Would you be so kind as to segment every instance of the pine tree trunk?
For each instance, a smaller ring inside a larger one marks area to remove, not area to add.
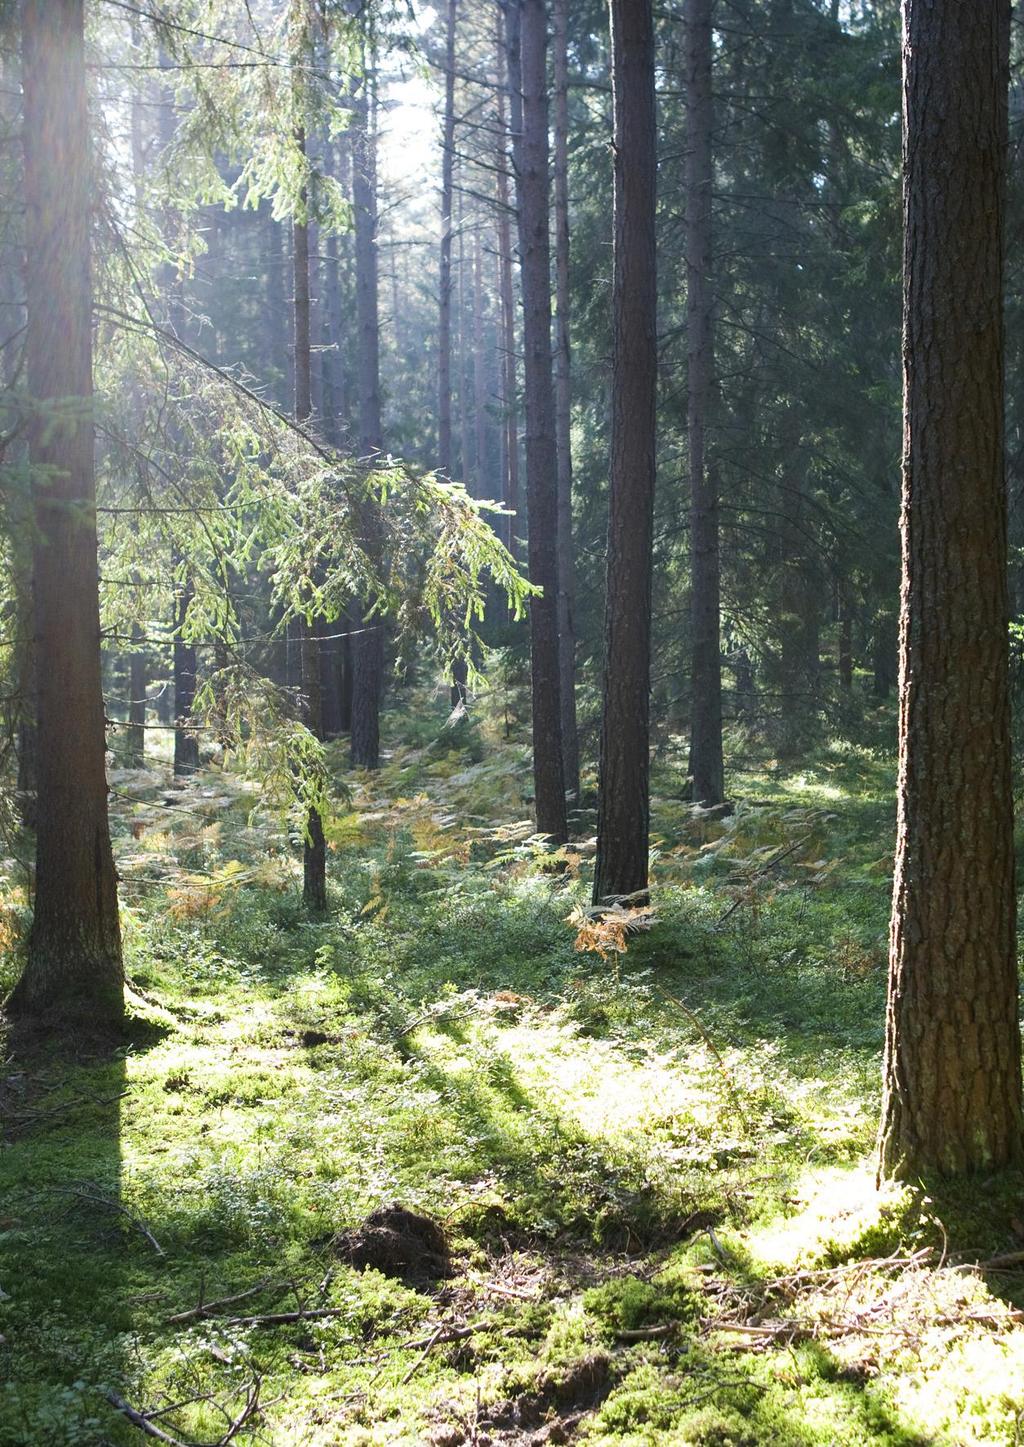
[[[455,117],[454,112],[456,16],[458,0],[448,0],[446,33],[445,100],[443,128],[440,262],[439,285],[438,431],[438,470],[450,477],[452,464],[452,394],[451,365],[452,353],[451,332]]]
[[[359,448],[364,457],[378,454],[383,445],[381,412],[379,342],[375,106],[371,103],[375,80],[373,67],[368,65],[362,95],[358,99],[351,130],[357,302]],[[365,620],[365,611],[354,605],[351,645],[352,686],[352,720],[349,751],[353,767],[379,768],[379,715],[384,673],[383,628],[380,619]],[[377,546],[377,528],[373,506],[368,504],[363,508],[362,523],[364,540],[371,554]]]
[[[469,388],[467,384],[467,372],[468,352],[466,330],[466,278],[467,274],[465,238],[466,232],[464,190],[460,184],[458,195],[458,217],[456,230],[458,239],[458,391],[460,434],[460,453],[458,475],[472,496],[473,489],[469,417]]]
[[[175,777],[194,775],[199,770],[199,750],[198,735],[194,732],[192,714],[196,690],[197,672],[197,657],[195,647],[180,637],[193,595],[192,583],[187,580],[176,590],[175,623],[175,636],[173,646],[174,718],[174,743],[173,770]],[[176,572],[180,560],[175,558]]]
[[[552,368],[549,218],[549,162],[546,58],[547,50],[547,17],[545,0],[519,0],[520,75],[511,88],[522,96],[522,131],[514,134],[524,325],[527,505],[529,577],[544,592],[530,604],[533,748],[536,823],[538,831],[561,843],[567,836],[565,787],[562,752],[557,611],[558,573],[557,536],[558,477]],[[510,0],[510,13],[518,0]]]
[[[143,768],[145,760],[146,693],[147,687],[147,657],[140,647],[130,655],[129,675],[128,723],[126,734],[125,762],[128,768]],[[137,624],[132,629],[134,638],[141,638],[141,630]]]
[[[515,556],[518,521],[515,515],[519,506],[519,450],[517,398],[518,382],[516,321],[511,232],[513,214],[508,176],[507,123],[506,94],[510,86],[511,55],[518,57],[518,8],[514,3],[509,9],[509,37],[507,50],[503,12],[499,6],[496,14],[499,79],[497,92],[498,114],[498,142],[495,160],[497,181],[497,229],[502,345],[502,403],[505,435],[504,448],[505,471],[503,481],[502,502],[512,515],[504,520],[503,540],[511,553]]]
[[[717,804],[724,800],[722,726],[720,612],[719,504],[717,474],[708,462],[707,434],[714,389],[714,296],[712,266],[712,138],[714,118],[712,88],[712,0],[685,0],[687,74],[686,99],[688,140],[686,166],[686,217],[689,459],[691,490],[692,721],[690,754],[694,802]]]
[[[779,529],[779,629],[780,633],[779,670],[779,750],[783,757],[795,757],[805,751],[813,735],[817,709],[820,662],[819,652],[821,581],[816,575],[817,561],[814,555],[814,538],[809,533],[804,503],[807,478],[800,411],[791,402],[780,420],[781,448],[778,505]]]
[[[10,1013],[34,1024],[57,1024],[77,1032],[116,1029],[123,1017],[123,978],[116,878],[109,835],[101,665],[93,445],[90,239],[91,187],[82,0],[26,0],[22,10],[26,232],[27,333],[26,356],[28,391],[40,409],[29,426],[29,460],[33,469],[37,536],[34,561],[38,692],[38,808],[34,915],[25,970],[9,1001]]]
[[[570,799],[577,801],[580,789],[576,705],[575,576],[573,538],[573,474],[571,444],[571,391],[568,150],[568,75],[567,34],[568,0],[554,0],[554,168],[556,304],[555,321],[555,372],[558,485],[558,618],[561,720],[565,787]]]
[[[614,144],[613,376],[605,642],[604,705],[601,736],[597,858],[595,868],[594,903],[647,890],[648,883],[650,657],[657,364],[657,307],[655,231],[656,183],[656,140],[653,17],[651,0],[611,0]]]
[[[853,656],[852,611],[849,601],[844,595],[840,601],[840,626],[837,661],[840,687],[845,693],[853,690]]]
[[[310,264],[310,234],[305,209],[307,198],[304,188],[299,203],[302,209],[293,221],[292,230],[294,273],[294,371],[295,385],[294,410],[297,423],[307,423],[312,411]],[[309,910],[319,913],[326,911],[326,850],[322,817],[317,809],[310,808],[307,815],[303,854],[303,900]],[[304,722],[318,740],[323,737],[319,644],[309,623],[301,618],[297,626]],[[300,131],[297,136],[299,150],[305,156],[305,133]]]
[[[262,210],[262,235],[265,253],[264,262],[267,282],[264,343],[266,359],[274,374],[266,379],[270,394],[281,406],[287,406],[294,392],[289,336],[292,328],[286,281],[286,265],[281,224],[274,218],[269,203]]]
[[[915,1180],[923,1173],[985,1172],[1021,1160],[1022,1122],[1008,676],[1007,538],[1003,438],[1003,284],[1009,8],[1002,0],[964,5],[904,0],[904,424],[898,817],[879,1172]]]
[[[873,619],[871,643],[872,693],[877,700],[884,700],[889,696],[898,681],[899,663],[897,629],[896,621],[889,612],[881,612]]]
[[[487,440],[487,402],[488,398],[487,371],[488,354],[484,342],[484,299],[481,232],[478,224],[474,231],[473,270],[473,376],[474,398],[474,450],[476,497],[481,498],[493,498],[488,465]]]

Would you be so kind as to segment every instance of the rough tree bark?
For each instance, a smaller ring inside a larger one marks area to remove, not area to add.
[[[545,0],[518,0],[519,78],[511,86],[521,94],[522,124],[520,132],[513,131],[524,321],[524,392],[526,423],[526,463],[529,577],[544,590],[530,605],[533,747],[536,824],[538,831],[561,843],[567,837],[566,804],[562,750],[557,611],[558,573],[557,534],[557,459],[552,365],[549,218],[549,164],[547,74],[547,14]],[[518,1],[509,0],[510,16]]]
[[[356,101],[351,130],[358,342],[358,436],[360,453],[368,457],[379,453],[383,444],[380,389],[375,108],[373,101],[375,76],[372,64],[366,67],[362,90]],[[358,604],[354,604],[351,646],[351,717],[350,756],[353,767],[376,769],[379,765],[379,714],[384,672],[383,628],[379,618],[367,619]],[[363,541],[371,553],[377,548],[377,528],[373,506],[368,503],[362,510]]]
[[[656,140],[653,17],[651,0],[611,0],[614,150],[613,371],[604,688],[594,902],[645,891],[648,883],[650,651],[657,368],[655,212],[656,194]]]
[[[879,1173],[915,1180],[921,1173],[987,1171],[1021,1159],[1022,1123],[1008,677],[1007,547],[1003,428],[1003,292],[1009,15],[1007,0],[977,0],[973,4],[904,0],[904,418],[898,818]]]
[[[92,405],[92,294],[90,264],[91,174],[85,76],[82,0],[25,0],[22,13],[26,227],[27,381],[34,408],[29,419],[29,459],[33,469],[37,536],[34,561],[38,675],[38,809],[34,914],[26,967],[8,1003],[11,1014],[31,1023],[78,1030],[116,1030],[123,1017],[123,976],[116,879],[109,834],[101,669]]]
[[[578,801],[580,788],[576,706],[575,572],[574,564],[572,495],[570,303],[569,265],[570,255],[568,167],[568,0],[554,0],[553,16],[554,104],[554,183],[556,300],[555,319],[555,374],[558,487],[558,610],[560,695],[564,778],[568,797]]]
[[[714,296],[712,274],[712,0],[685,0],[687,145],[686,166],[686,242],[688,370],[688,422],[691,511],[692,708],[690,761],[694,802],[717,804],[724,800],[722,724],[720,617],[719,504],[716,472],[707,463],[707,431],[714,390]]]

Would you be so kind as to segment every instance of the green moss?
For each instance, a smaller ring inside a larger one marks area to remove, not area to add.
[[[583,1305],[611,1336],[641,1331],[645,1327],[692,1319],[697,1313],[699,1303],[693,1293],[677,1285],[658,1284],[632,1276],[625,1276],[607,1282],[584,1292]]]
[[[217,1440],[260,1376],[263,1437],[285,1447],[422,1443],[491,1404],[541,1397],[551,1418],[584,1412],[572,1428],[581,1444],[838,1444],[1007,1441],[1023,1405],[1024,1330],[997,1315],[1018,1298],[1019,1276],[940,1269],[943,1249],[990,1257],[1018,1247],[1021,1179],[876,1195],[872,1167],[883,1009],[892,777],[885,760],[862,751],[831,749],[793,775],[770,770],[738,776],[738,815],[707,838],[658,776],[658,926],[612,963],[575,953],[566,915],[588,896],[587,861],[569,847],[556,874],[522,822],[522,750],[485,717],[464,740],[441,734],[422,709],[378,779],[357,781],[335,837],[329,920],[312,924],[301,911],[295,860],[274,819],[249,820],[250,794],[222,806],[220,829],[197,842],[191,816],[137,799],[159,842],[120,831],[117,848],[157,887],[198,850],[226,878],[237,860],[255,882],[227,889],[218,907],[189,914],[155,886],[138,891],[126,919],[127,961],[138,1013],[153,1025],[115,1056],[74,1062],[57,1052],[3,1067],[0,1096],[9,1123],[0,1171],[0,1444],[132,1444],[139,1436],[104,1400],[109,1387],[140,1407],[192,1402],[161,1421],[182,1440]],[[455,1279],[428,1291],[348,1266],[331,1244],[375,1207],[396,1199],[443,1221],[455,1252]],[[597,1353],[614,1361],[603,1391],[575,1404],[545,1387]],[[716,1329],[751,1319],[798,1323],[776,1341]],[[808,850],[751,883],[752,870],[805,834]],[[928,1248],[933,1258],[903,1276],[875,1261]],[[234,1320],[303,1308],[332,1313],[271,1326]],[[251,1291],[226,1312],[172,1321],[190,1307]],[[833,1329],[856,1306],[872,1330]],[[659,765],[669,783],[684,763],[670,752]],[[440,1323],[465,1333],[433,1339]]]

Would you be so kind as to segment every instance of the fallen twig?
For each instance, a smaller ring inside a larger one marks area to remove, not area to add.
[[[225,1319],[225,1324],[231,1326],[258,1326],[288,1324],[304,1320],[329,1318],[347,1314],[350,1308],[315,1308],[276,1313],[261,1314],[245,1317],[233,1317]]]
[[[262,1380],[257,1374],[254,1378],[252,1387],[248,1393],[246,1402],[240,1414],[233,1420],[224,1436],[220,1440],[217,1447],[226,1447],[234,1438],[258,1408]]]
[[[255,1286],[235,1295],[205,1303],[201,1303],[194,1307],[174,1314],[166,1318],[167,1324],[179,1324],[214,1314],[221,1308],[236,1303],[265,1291],[279,1291],[287,1289],[288,1283],[273,1283],[265,1281]]]
[[[657,992],[670,1003],[681,1009],[697,1030],[715,1059],[734,1105],[747,1133],[751,1133],[750,1122],[745,1113],[732,1077],[720,1052],[703,1024],[693,1010],[682,1001],[660,988]]]
[[[428,1341],[420,1354],[406,1372],[401,1381],[401,1385],[406,1385],[412,1378],[437,1344],[441,1339],[444,1333],[444,1327],[440,1326]]]
[[[966,1263],[975,1265],[977,1270],[1014,1269],[1024,1266],[1024,1250],[1002,1254],[976,1263]]]
[[[86,1094],[80,1095],[44,1110],[30,1110],[26,1112],[11,1112],[0,1103],[0,1120],[6,1120],[10,1131],[21,1131],[30,1129],[46,1120],[51,1120],[85,1105],[102,1106],[113,1104],[130,1094],[130,1088],[109,1097],[97,1097]]]
[[[165,1251],[142,1219],[121,1202],[113,1198],[97,1194],[78,1188],[73,1188],[69,1193],[79,1198],[96,1203],[107,1207],[124,1215],[140,1234],[144,1236],[161,1258],[166,1255]]]
[[[145,1434],[165,1444],[165,1447],[190,1447],[190,1445],[167,1433],[157,1426],[143,1413],[133,1408],[115,1393],[109,1391],[104,1395],[107,1401],[130,1422]]]
[[[812,838],[812,834],[807,834],[797,841],[779,852],[753,872],[746,881],[747,888],[756,880],[774,868],[785,859],[794,853]],[[717,921],[713,929],[719,929],[746,900],[745,896],[741,894]]]
[[[633,1342],[658,1339],[672,1334],[676,1329],[676,1323],[669,1322],[647,1327],[617,1330],[615,1334],[616,1339],[625,1342]]]
[[[538,1299],[537,1293],[519,1290],[501,1285],[497,1283],[490,1282],[481,1284],[483,1290],[516,1299],[527,1301],[533,1301]]]

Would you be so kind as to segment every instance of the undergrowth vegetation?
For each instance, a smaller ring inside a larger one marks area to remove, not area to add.
[[[891,761],[883,752],[838,745],[793,771],[772,760],[734,778],[735,813],[722,819],[684,801],[684,753],[669,740],[655,769],[653,918],[585,950],[594,816],[580,810],[570,845],[553,853],[531,834],[526,750],[489,717],[446,730],[434,704],[388,720],[395,748],[379,775],[348,775],[330,826],[330,918],[312,923],[301,910],[297,843],[251,788],[214,766],[183,788],[161,768],[112,774],[133,1017],[132,1037],[114,1057],[13,1056],[0,1076],[0,1442],[38,1447],[143,1441],[128,1407],[182,1443],[385,1444],[534,1442],[608,1444],[1014,1443],[1024,1421],[1024,1206],[1019,1178],[876,1193],[873,1177],[893,820]],[[346,1243],[368,1215],[394,1203],[437,1220],[452,1254],[447,1272],[357,1265]],[[28,901],[16,858],[8,860],[0,928],[5,987],[15,978]]]

